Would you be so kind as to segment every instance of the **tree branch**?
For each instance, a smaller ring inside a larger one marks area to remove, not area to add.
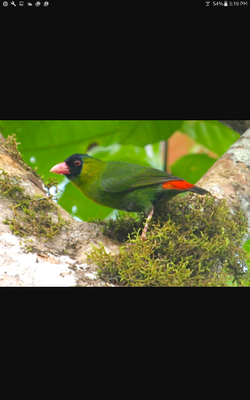
[[[234,130],[240,134],[241,135],[248,129],[250,128],[250,120],[217,120],[221,123]]]
[[[232,212],[238,207],[242,209],[248,222],[249,228],[244,238],[245,241],[249,239],[250,235],[250,129],[248,129],[231,147],[206,173],[196,185],[200,185],[208,190],[215,196],[221,199],[225,199]]]

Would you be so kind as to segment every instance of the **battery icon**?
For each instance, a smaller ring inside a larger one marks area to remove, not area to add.
[[[228,2],[226,1],[224,1],[224,6],[227,7],[228,6]]]

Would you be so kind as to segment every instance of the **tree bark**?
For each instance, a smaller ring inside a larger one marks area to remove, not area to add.
[[[250,120],[217,120],[221,123],[234,130],[240,134],[241,135],[248,129],[250,128]]]
[[[244,241],[248,240],[250,236],[250,129],[248,129],[231,147],[206,173],[199,181],[197,185],[205,188],[216,197],[221,199],[225,199],[231,211],[234,212],[235,208],[240,206],[248,222],[249,227],[244,238]]]

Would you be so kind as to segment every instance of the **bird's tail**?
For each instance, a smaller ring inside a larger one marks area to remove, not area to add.
[[[188,189],[190,190],[188,191],[192,192],[202,195],[206,195],[204,194],[209,193],[207,190],[196,186],[194,186]]]
[[[209,193],[208,191],[202,188],[196,186],[183,180],[172,180],[164,183],[162,186],[163,189],[169,189],[181,191],[189,191],[202,195]]]

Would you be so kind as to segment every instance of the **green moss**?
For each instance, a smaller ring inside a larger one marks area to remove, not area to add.
[[[36,194],[32,199],[29,195],[25,194],[23,189],[20,185],[21,181],[21,177],[16,177],[10,176],[5,170],[0,170],[0,197],[11,199],[11,204],[10,208],[14,211],[14,215],[12,219],[7,218],[3,222],[9,225],[10,228],[14,234],[23,237],[29,236],[44,237],[46,241],[59,233],[62,227],[68,225],[62,218],[59,209],[52,199],[52,196],[44,197]],[[17,148],[18,144],[15,135],[10,135],[4,143],[2,143],[2,146],[10,156],[23,166],[29,173],[29,179],[33,180],[34,178],[36,184],[40,187],[38,180],[41,181],[41,177],[31,168],[26,164],[24,162]],[[56,184],[55,179],[46,181],[46,184],[48,188]],[[26,251],[31,251],[32,247],[31,242],[25,241]]]
[[[102,222],[104,233],[119,240],[124,241],[128,237],[128,241],[119,248],[119,254],[115,255],[107,254],[103,246],[99,248],[94,247],[90,257],[99,267],[99,274],[104,280],[114,282],[128,286],[228,286],[235,282],[239,285],[243,284],[244,278],[243,266],[245,266],[246,253],[241,247],[242,238],[247,228],[243,213],[239,210],[235,211],[234,216],[230,213],[225,202],[216,200],[210,195],[204,197],[189,195],[177,197],[156,210],[149,226],[146,241],[142,241],[140,235],[145,222],[145,216],[140,215],[135,219],[128,215],[119,217],[114,221]]]
[[[115,220],[111,219],[107,220],[93,220],[92,222],[98,223],[101,226],[103,234],[107,236],[118,243],[123,243],[127,241],[128,235],[139,230],[144,228],[145,222],[145,217],[143,213],[138,213],[134,218],[131,214],[127,213],[117,215]]]
[[[11,177],[8,173],[3,170],[0,170],[0,197],[5,197],[11,199],[12,205],[9,207],[13,210],[14,214],[12,219],[7,218],[3,222],[8,225],[14,234],[23,237],[32,235],[39,237],[51,238],[60,232],[61,228],[67,224],[62,218],[58,208],[52,200],[51,196],[45,197],[36,195],[32,198],[24,193],[24,191],[20,186],[21,178],[17,177]]]
[[[25,164],[22,159],[20,152],[19,152],[17,147],[19,143],[18,143],[14,133],[13,135],[9,135],[4,143],[2,143],[2,146],[12,157],[13,158],[22,164]]]
[[[56,195],[60,190],[59,191],[58,186],[59,182],[57,178],[50,178],[46,179],[43,179],[44,185],[48,190],[52,187],[55,187],[56,191],[55,190]]]

